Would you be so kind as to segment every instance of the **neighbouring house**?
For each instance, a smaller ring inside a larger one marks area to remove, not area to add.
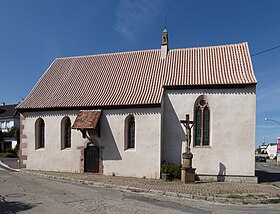
[[[40,170],[74,172],[92,172],[107,175],[160,178],[160,162],[181,163],[185,145],[184,126],[179,122],[188,114],[195,123],[192,132],[191,152],[193,153],[193,165],[200,179],[210,178],[215,180],[220,175],[225,176],[225,180],[238,179],[255,182],[255,165],[254,160],[256,113],[256,80],[253,70],[249,50],[247,43],[193,48],[168,49],[168,33],[166,29],[162,32],[162,42],[161,49],[61,58],[55,59],[26,98],[17,107],[21,115],[21,168],[32,170]],[[240,154],[238,147],[244,148]]]
[[[5,152],[15,148],[17,143],[17,139],[14,138],[14,136],[6,136],[9,131],[14,127],[20,128],[19,127],[20,123],[20,119],[19,112],[17,112],[16,108],[17,104],[6,105],[6,104],[2,102],[0,106],[0,129],[2,132],[4,136],[3,140],[0,143],[0,152]]]
[[[260,146],[260,153],[263,154],[267,154],[267,149],[268,145],[264,144]]]

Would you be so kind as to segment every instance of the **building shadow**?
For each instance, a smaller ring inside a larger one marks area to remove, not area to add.
[[[3,214],[11,214],[18,213],[29,210],[37,206],[29,204],[18,202],[13,201],[13,202],[6,201],[2,198],[0,198],[0,213]]]
[[[101,125],[102,127],[101,140],[104,146],[103,156],[103,160],[122,160],[121,153],[120,155],[119,149],[117,145],[116,141],[113,135],[111,128],[107,119],[105,115],[104,117],[103,115]]]
[[[280,172],[278,173],[279,172],[274,172],[272,173],[260,170],[255,170],[255,176],[259,177],[258,178],[258,182],[260,183],[267,182],[275,182],[280,181]]]
[[[226,171],[226,166],[222,163],[220,161],[219,166],[219,170],[217,178],[218,183],[219,182],[224,182],[225,181]]]
[[[162,126],[163,132],[162,137],[163,141],[162,146],[162,160],[172,163],[181,163],[182,159],[181,154],[184,152],[182,144],[185,140],[185,133],[184,128],[180,121],[180,119],[184,119],[184,117],[180,118],[178,118],[178,117],[170,99],[167,95],[164,98],[164,111],[169,113],[165,113],[163,117],[163,122]]]

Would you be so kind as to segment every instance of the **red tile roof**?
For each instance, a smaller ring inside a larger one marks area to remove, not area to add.
[[[40,79],[26,99],[18,105],[18,109],[64,108],[71,107],[93,107],[116,106],[138,105],[147,104],[160,104],[164,86],[194,86],[217,85],[254,84],[257,83],[253,70],[247,43],[238,44],[206,47],[178,49],[170,50],[166,59],[161,59],[160,54],[160,50],[148,50],[77,57],[61,58],[55,59],[51,65]]]
[[[76,118],[73,124],[72,128],[75,129],[96,129],[97,124],[99,120],[101,114],[101,110],[83,110],[78,113]]]

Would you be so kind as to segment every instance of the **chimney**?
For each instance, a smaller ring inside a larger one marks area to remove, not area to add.
[[[166,59],[168,51],[168,32],[166,28],[166,26],[162,33],[162,37],[161,52],[161,57],[162,59]]]

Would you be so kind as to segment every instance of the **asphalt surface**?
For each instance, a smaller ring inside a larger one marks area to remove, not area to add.
[[[280,163],[278,163],[274,160],[268,160],[265,162],[256,162],[256,176],[257,176],[260,183],[269,183],[280,187]]]
[[[270,203],[272,198],[275,202],[275,199],[280,200],[280,181],[279,173],[280,165],[278,166],[274,161],[269,161],[265,163],[256,163],[256,173],[259,177],[261,184],[254,184],[230,182],[198,182],[191,184],[183,184],[179,181],[166,182],[159,180],[122,177],[104,176],[87,173],[80,174],[55,172],[37,172],[23,171],[20,173],[26,173],[31,174],[40,178],[46,178],[61,181],[71,182],[75,184],[84,184],[97,187],[102,187],[132,192],[145,193],[162,196],[162,195],[182,198],[204,200],[212,202],[225,203],[253,204],[264,203]],[[12,162],[17,163],[17,159],[2,159],[3,162],[7,164],[0,164],[5,170],[14,171],[7,165],[13,166]]]
[[[21,213],[60,213],[64,214],[81,213],[122,213],[126,214],[135,213],[170,213],[174,214],[181,213],[250,213],[259,213],[273,214],[280,213],[280,204],[234,205],[228,204],[212,203],[205,201],[190,199],[184,199],[176,197],[168,197],[160,195],[154,195],[142,193],[131,193],[126,191],[103,187],[99,187],[62,180],[59,181],[45,178],[30,174],[15,172],[9,172],[0,168],[0,214]]]

